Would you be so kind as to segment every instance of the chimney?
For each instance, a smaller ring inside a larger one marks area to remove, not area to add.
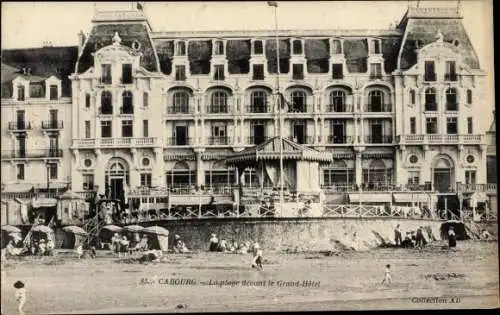
[[[79,55],[82,51],[86,40],[86,37],[82,30],[78,34],[78,49]]]

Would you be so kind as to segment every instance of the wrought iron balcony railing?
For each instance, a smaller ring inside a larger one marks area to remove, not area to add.
[[[392,110],[392,104],[367,104],[365,107],[365,111],[368,112],[391,112]]]
[[[229,145],[230,141],[228,140],[231,138],[227,137],[208,137],[208,144],[211,145]]]
[[[24,150],[26,151],[18,150],[8,150],[2,151],[2,158],[6,159],[13,158],[59,158],[63,156],[63,150],[59,149],[32,149],[30,150]]]
[[[267,105],[250,105],[246,106],[246,111],[249,113],[269,113],[270,111],[270,107]]]
[[[352,104],[331,104],[327,106],[327,111],[330,112],[353,112],[353,108]]]
[[[352,144],[353,138],[350,136],[343,136],[329,135],[328,138],[328,144]]]
[[[193,108],[189,106],[185,105],[183,106],[168,106],[167,109],[168,114],[189,114],[193,113]]]
[[[172,137],[168,138],[168,145],[175,146],[184,146],[191,145],[192,143],[192,139],[188,137],[184,138],[183,138]]]
[[[112,115],[113,113],[113,107],[111,106],[102,106],[97,110],[99,110],[99,114],[104,115]]]
[[[50,120],[46,121],[42,121],[41,128],[47,130],[58,130],[63,129],[63,121],[61,120]]]
[[[253,145],[257,145],[264,142],[270,138],[266,136],[262,137],[248,137],[247,139],[247,143]]]
[[[31,130],[31,126],[30,122],[20,121],[10,121],[8,125],[8,129],[11,131],[18,131],[18,132],[22,131]]]
[[[120,114],[134,114],[134,107],[132,106],[124,106],[120,107]]]
[[[229,108],[226,104],[226,106],[222,105],[208,105],[206,108],[206,112],[209,113],[229,113]]]
[[[365,143],[376,144],[387,144],[392,143],[392,136],[390,135],[383,135],[375,136],[371,135],[369,136],[365,136]]]

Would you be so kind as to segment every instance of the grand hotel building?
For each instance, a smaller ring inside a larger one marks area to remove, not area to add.
[[[4,190],[28,184],[41,189],[69,186],[76,191],[108,189],[117,196],[126,186],[133,190],[142,186],[174,187],[209,187],[214,190],[235,184],[240,176],[246,186],[259,185],[251,168],[238,175],[224,164],[225,157],[277,135],[278,111],[275,105],[277,61],[275,31],[154,32],[143,11],[96,11],[90,35],[79,34],[77,47],[49,47],[2,51],[2,182]],[[410,7],[398,25],[390,29],[279,30],[280,91],[288,102],[284,115],[283,136],[301,144],[332,154],[335,162],[322,168],[321,185],[326,189],[419,189],[447,193],[463,187],[473,190],[486,182],[487,145],[476,120],[477,115],[485,108],[484,72],[456,9]]]

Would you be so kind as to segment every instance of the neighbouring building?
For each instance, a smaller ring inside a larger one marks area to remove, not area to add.
[[[2,51],[2,183],[6,186],[35,183],[43,187],[48,180],[69,185],[76,191],[99,189],[118,197],[126,187],[209,187],[213,190],[234,185],[241,176],[246,187],[259,186],[254,169],[240,174],[225,165],[225,157],[278,134],[279,109],[275,106],[277,69],[279,64],[279,85],[285,99],[283,136],[303,145],[331,153],[335,161],[321,170],[321,186],[328,192],[352,191],[361,187],[365,190],[411,190],[432,191],[440,194],[473,193],[469,187],[487,183],[487,160],[490,155],[484,133],[478,132],[477,114],[485,108],[484,72],[463,25],[461,14],[454,8],[418,8],[410,7],[398,25],[390,29],[279,30],[279,61],[274,31],[154,32],[142,11],[98,11],[92,20],[93,25],[89,37],[79,34],[79,47],[54,47]]]

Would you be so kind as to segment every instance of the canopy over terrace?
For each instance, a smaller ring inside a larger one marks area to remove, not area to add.
[[[278,137],[274,137],[260,144],[229,156],[226,160],[228,165],[234,165],[238,170],[238,174],[242,175],[245,168],[252,167],[256,169],[256,174],[262,188],[266,182],[276,188],[280,186],[280,169],[279,165],[280,155],[280,141],[282,141],[283,149],[283,171],[284,187],[291,191],[311,193],[312,192],[320,192],[320,174],[319,167],[320,163],[331,163],[333,160],[332,154],[326,152],[322,152],[309,148],[305,147],[290,140]],[[238,182],[241,184],[241,175]]]

